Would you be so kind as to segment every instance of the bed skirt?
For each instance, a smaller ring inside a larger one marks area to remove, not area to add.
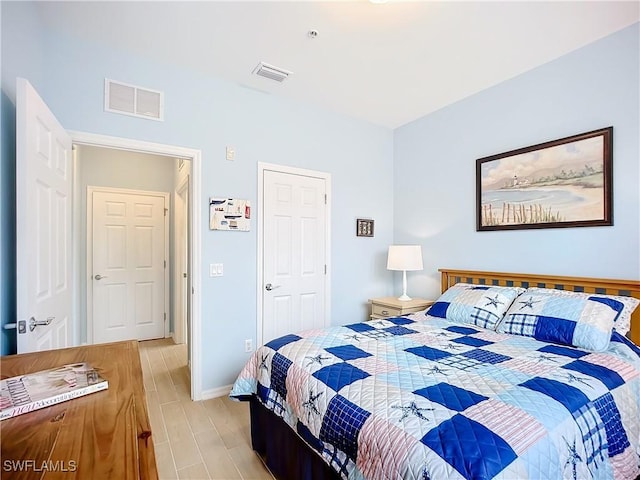
[[[264,407],[255,397],[251,397],[250,402],[251,431],[252,447],[261,457],[274,476],[279,480],[336,480],[342,478],[326,464],[317,453],[308,446],[282,419]]]

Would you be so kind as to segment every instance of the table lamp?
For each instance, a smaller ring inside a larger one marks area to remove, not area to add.
[[[388,251],[387,270],[403,271],[403,294],[397,299],[400,301],[409,301],[412,299],[406,294],[407,286],[406,271],[417,271],[423,269],[423,265],[421,249],[421,245],[390,245]]]

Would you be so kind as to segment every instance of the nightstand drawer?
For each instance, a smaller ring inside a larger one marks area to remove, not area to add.
[[[407,301],[400,301],[394,297],[384,297],[378,298],[370,299],[371,309],[370,319],[383,319],[383,318],[399,316],[424,310],[434,303],[433,301],[422,299],[414,299]]]
[[[372,306],[372,311],[371,315],[378,317],[387,317],[398,316],[402,314],[402,308],[394,308],[387,306],[377,304],[373,303]]]

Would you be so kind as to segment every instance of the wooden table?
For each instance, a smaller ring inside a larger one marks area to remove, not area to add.
[[[71,363],[88,362],[110,383],[108,389],[5,420],[0,423],[1,459],[0,471],[2,479],[55,479],[158,479],[143,382],[137,341],[120,342],[0,357],[0,374],[2,379]]]

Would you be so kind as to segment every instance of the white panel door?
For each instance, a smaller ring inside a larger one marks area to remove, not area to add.
[[[72,144],[69,136],[28,81],[19,78],[17,84],[16,191],[16,233],[18,240],[16,250],[17,286],[17,313],[18,323],[17,346],[18,353],[63,348],[71,345],[72,325],[71,320],[72,304],[71,207],[72,178],[71,161]]]
[[[93,271],[91,281],[93,304],[93,344],[131,339],[144,340],[164,337],[165,304],[165,199],[163,195],[150,195],[92,191],[92,263]]]
[[[326,260],[325,256],[326,220],[326,185],[324,179],[307,176],[265,170],[263,190],[263,278],[263,326],[262,339],[264,343],[280,336],[298,331],[325,326],[325,272]]]

